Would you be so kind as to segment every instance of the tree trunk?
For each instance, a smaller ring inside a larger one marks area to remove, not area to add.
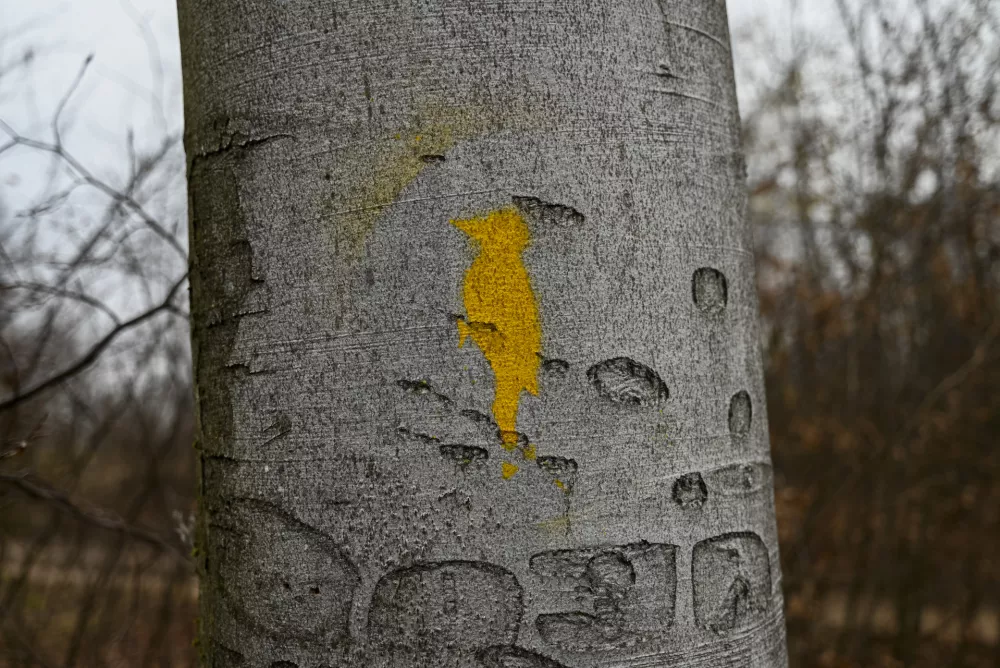
[[[726,14],[723,0],[507,0],[180,0],[189,166],[193,313],[202,479],[198,552],[202,586],[200,643],[204,666],[523,668],[622,666],[781,666],[787,663],[750,234]]]

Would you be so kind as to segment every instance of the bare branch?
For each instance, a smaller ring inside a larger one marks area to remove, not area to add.
[[[164,552],[168,552],[186,561],[190,558],[180,547],[152,532],[142,528],[129,525],[111,513],[106,511],[85,507],[72,501],[66,494],[51,485],[32,476],[25,471],[12,474],[0,474],[0,482],[14,487],[28,496],[51,504],[76,518],[96,527],[119,533],[152,546]]]
[[[8,410],[69,379],[85,369],[95,362],[104,350],[121,334],[145,322],[161,312],[177,312],[176,308],[171,303],[176,293],[187,279],[186,273],[172,287],[163,301],[155,307],[116,327],[99,341],[80,359],[68,368],[37,384],[31,388],[0,403],[0,412]]]
[[[108,316],[115,325],[120,325],[121,321],[117,314],[101,301],[85,293],[35,282],[21,282],[4,285],[0,283],[0,290],[22,290],[35,293],[41,293],[80,302],[96,309]]]
[[[0,128],[11,137],[12,141],[0,148],[0,154],[14,145],[21,145],[54,154],[61,159],[89,185],[102,192],[114,201],[123,204],[136,215],[156,234],[162,238],[182,257],[186,260],[187,256],[186,251],[176,237],[160,225],[158,221],[146,211],[142,205],[131,196],[121,192],[95,176],[59,144],[53,144],[28,138],[19,134],[8,124],[0,118]]]
[[[57,146],[61,146],[62,142],[59,130],[59,122],[61,115],[69,101],[81,82],[87,70],[93,59],[93,54],[89,54],[84,60],[74,80],[65,94],[59,103],[54,114],[52,122],[52,129],[55,140]]]

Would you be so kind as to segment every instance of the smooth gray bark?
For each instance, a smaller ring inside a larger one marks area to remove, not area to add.
[[[751,244],[727,24],[723,0],[180,0],[189,166],[194,333],[202,473],[199,542],[202,592],[200,644],[205,666],[400,666],[538,668],[786,665],[782,604]]]

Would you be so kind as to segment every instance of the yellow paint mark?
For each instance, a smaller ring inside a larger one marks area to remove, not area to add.
[[[467,320],[458,322],[459,348],[469,336],[482,351],[494,371],[496,388],[492,411],[500,431],[504,447],[511,451],[518,446],[517,416],[521,390],[537,395],[541,342],[541,329],[537,303],[521,254],[531,240],[527,225],[515,207],[506,207],[484,216],[450,222],[477,243],[479,253],[465,274],[463,292]]]
[[[533,461],[536,459],[537,455],[536,446],[530,442],[523,450],[523,456],[526,460]]]
[[[509,479],[517,473],[519,469],[519,467],[515,465],[508,462],[502,462],[502,477],[505,479]]]
[[[562,480],[556,479],[555,484],[558,488],[563,489],[565,488],[565,485]]]

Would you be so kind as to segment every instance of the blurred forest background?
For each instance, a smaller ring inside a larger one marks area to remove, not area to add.
[[[776,493],[792,666],[997,666],[1000,659],[1000,425],[1000,256],[1000,3],[983,0],[785,0],[754,4],[729,0],[757,253]],[[116,28],[65,38],[50,30],[56,15],[38,10],[0,28],[0,666],[193,666],[196,595],[190,552],[196,486],[186,281],[186,223],[179,64],[172,0],[104,2]],[[141,57],[146,78],[123,75],[113,59]]]

